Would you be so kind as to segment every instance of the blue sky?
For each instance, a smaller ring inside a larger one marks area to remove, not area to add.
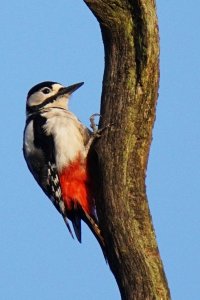
[[[34,84],[46,80],[53,80],[65,84],[72,84],[83,80],[86,84],[73,95],[70,107],[87,126],[90,114],[99,111],[104,58],[101,36],[98,24],[86,5],[81,0],[34,1],[13,0],[1,3],[0,22],[1,45],[0,49],[1,81],[0,93],[1,109],[1,146],[0,150],[1,164],[0,175],[1,181],[0,222],[0,298],[7,300],[18,299],[22,300],[29,299],[58,300],[71,299],[76,300],[83,299],[100,300],[121,299],[113,276],[105,262],[95,239],[87,228],[83,225],[83,243],[72,240],[61,218],[30,175],[22,157],[22,138],[25,119],[25,100],[27,92]],[[199,217],[200,143],[199,123],[200,103],[199,81],[200,63],[199,2],[194,0],[192,5],[185,1],[157,0],[161,41],[161,77],[156,122],[154,127],[153,140],[148,168],[147,187],[149,202],[160,250],[173,299],[178,300],[199,299],[200,289],[199,271],[200,267]]]

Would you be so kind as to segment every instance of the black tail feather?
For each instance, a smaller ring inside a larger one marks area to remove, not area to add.
[[[71,219],[74,230],[76,236],[79,242],[81,243],[81,220],[80,216],[76,213],[75,213],[72,220]]]
[[[96,238],[99,243],[100,246],[104,255],[106,262],[107,260],[106,249],[104,240],[98,225],[98,222],[95,216],[91,217],[91,216],[81,209],[82,213],[81,216],[82,220],[86,223]]]
[[[67,212],[67,217],[70,221],[71,220],[74,230],[76,236],[79,242],[81,243],[81,220],[83,220],[88,226],[96,238],[99,243],[103,253],[106,261],[107,261],[107,258],[105,244],[104,240],[98,225],[98,221],[95,215],[91,216],[86,212],[84,211],[80,205],[76,203],[76,204],[73,209],[73,210]],[[74,239],[74,237],[68,223],[65,221],[70,233]]]
[[[69,231],[69,232],[73,239],[74,239],[74,235],[73,235],[70,225],[69,225],[67,217],[63,216],[64,221]]]

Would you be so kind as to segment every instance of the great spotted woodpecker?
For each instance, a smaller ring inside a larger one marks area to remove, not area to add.
[[[81,220],[85,221],[97,239],[105,255],[105,248],[103,239],[99,228],[95,210],[95,201],[93,193],[92,180],[88,168],[87,160],[89,148],[94,137],[93,133],[79,121],[75,115],[68,110],[68,102],[71,94],[76,90],[83,85],[83,82],[66,87],[56,82],[47,81],[38,84],[31,88],[27,95],[26,110],[26,125],[24,131],[23,151],[26,162],[31,173],[44,192],[50,199],[62,216],[72,237],[74,237],[68,221],[71,220],[78,241],[81,242]]]

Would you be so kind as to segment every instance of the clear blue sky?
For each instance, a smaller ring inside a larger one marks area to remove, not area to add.
[[[71,102],[71,108],[87,126],[89,116],[99,110],[104,57],[100,32],[97,22],[82,0],[39,1],[39,0],[2,1],[0,16],[0,34],[1,38],[0,57],[1,145],[0,149],[1,167],[0,171],[1,187],[0,216],[0,299],[11,300],[39,299],[46,300],[60,299],[86,300],[119,300],[120,296],[113,276],[105,262],[95,239],[87,228],[83,226],[83,243],[72,240],[61,218],[30,175],[22,157],[22,137],[25,118],[25,100],[27,91],[36,83],[46,80],[53,80],[65,84],[71,84],[85,80],[85,85],[75,93]],[[172,1],[158,0],[157,4],[160,25],[161,45],[161,78],[156,122],[148,169],[147,186],[150,207],[161,253],[173,300],[199,300],[200,290],[200,244],[199,240],[200,224],[200,182],[200,135],[199,131],[200,99],[200,41],[199,1],[195,0],[190,4],[183,0]]]

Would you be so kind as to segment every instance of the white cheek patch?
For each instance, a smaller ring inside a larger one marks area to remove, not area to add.
[[[47,97],[47,95],[46,95],[41,92],[37,92],[33,94],[27,99],[27,105],[31,107],[31,106],[35,106],[41,104]]]

